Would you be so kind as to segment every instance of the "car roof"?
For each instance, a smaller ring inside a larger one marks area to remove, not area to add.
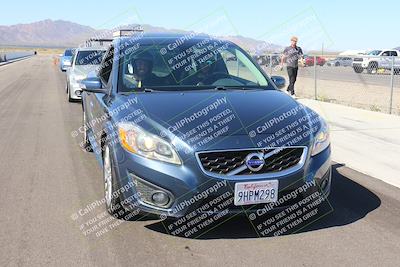
[[[386,50],[393,51],[399,51],[399,50],[388,48],[381,48],[379,49],[373,49],[368,51],[368,52],[375,51],[388,51]]]
[[[120,42],[127,41],[131,39],[135,39],[135,42],[142,43],[157,43],[161,42],[163,43],[186,42],[194,42],[212,38],[225,43],[232,43],[230,41],[213,37],[209,35],[196,33],[191,33],[187,34],[170,32],[171,33],[161,33],[154,32],[150,33],[136,33],[130,36],[117,37],[114,41],[114,45],[116,45]]]
[[[143,38],[150,38],[157,39],[161,38],[164,39],[173,38],[177,38],[186,37],[191,39],[194,38],[210,38],[211,36],[206,34],[202,34],[191,32],[193,33],[187,34],[176,32],[151,32],[143,33],[145,32],[140,32],[134,34],[130,36],[127,36],[117,37],[122,39],[127,38],[131,38],[134,36],[139,36],[139,35]]]
[[[77,48],[76,47],[75,52],[84,51],[100,51],[98,50],[106,51],[107,49],[107,47],[101,46],[95,46],[91,47],[87,47]]]

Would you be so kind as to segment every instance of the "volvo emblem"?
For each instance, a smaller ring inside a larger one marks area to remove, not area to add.
[[[265,163],[264,156],[264,154],[262,153],[251,153],[246,156],[245,163],[246,165],[251,171],[256,172],[262,169]]]

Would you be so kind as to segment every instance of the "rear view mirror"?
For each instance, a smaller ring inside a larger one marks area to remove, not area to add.
[[[82,90],[87,92],[94,93],[106,93],[106,90],[102,88],[102,84],[99,78],[97,77],[91,77],[89,78],[84,79],[80,82],[80,86]]]
[[[285,87],[286,81],[284,77],[280,76],[271,76],[271,78],[274,83],[278,89],[281,89]]]

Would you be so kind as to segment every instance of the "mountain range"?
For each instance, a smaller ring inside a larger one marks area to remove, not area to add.
[[[106,38],[113,34],[106,29],[98,30],[91,27],[68,21],[60,20],[52,20],[49,19],[27,24],[19,24],[8,26],[0,26],[0,45],[7,46],[29,46],[52,47],[75,47],[82,43],[89,38],[99,36]],[[269,44],[266,46],[264,41],[254,39],[237,35],[235,36],[217,36],[220,38],[229,40],[250,51],[270,52],[281,51],[283,47],[273,44]],[[146,24],[142,26],[145,32],[176,32],[185,34],[189,34],[189,31],[168,29],[163,27],[155,26]]]

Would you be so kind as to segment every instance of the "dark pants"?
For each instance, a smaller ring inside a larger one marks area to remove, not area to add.
[[[294,85],[296,81],[297,77],[298,69],[298,67],[289,67],[288,65],[287,70],[289,78],[289,84],[287,88],[287,91],[291,93],[293,95],[295,93],[294,90]]]

